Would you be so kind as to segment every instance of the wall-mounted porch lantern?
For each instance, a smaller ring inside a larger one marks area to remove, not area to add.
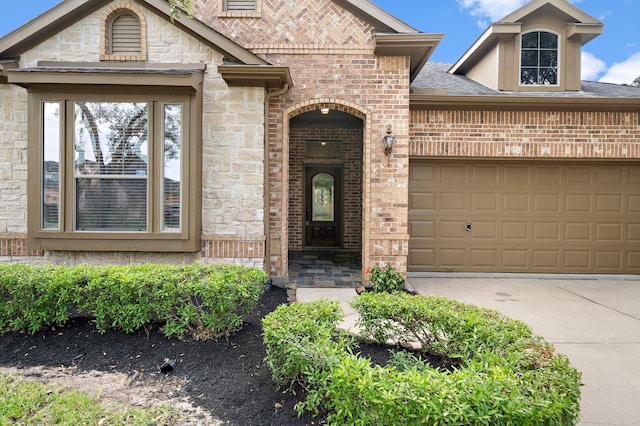
[[[330,110],[331,109],[327,107],[323,107],[322,109],[321,107],[321,112],[324,116],[325,115],[329,114]]]
[[[395,140],[395,137],[390,133],[392,133],[391,129],[391,125],[387,125],[387,133],[388,134],[383,137],[383,141],[384,151],[385,155],[389,155],[392,151]]]

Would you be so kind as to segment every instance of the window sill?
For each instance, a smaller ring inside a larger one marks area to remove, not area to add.
[[[201,239],[199,235],[189,238],[182,234],[154,234],[134,235],[125,233],[99,234],[94,233],[82,234],[53,233],[34,237],[29,236],[27,244],[30,249],[58,251],[83,251],[150,252],[195,252],[201,250]]]
[[[218,18],[261,18],[261,12],[253,11],[230,11],[228,12],[221,12],[218,16]]]

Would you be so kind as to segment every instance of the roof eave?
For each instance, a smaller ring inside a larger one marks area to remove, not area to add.
[[[283,89],[293,87],[289,67],[265,65],[261,66],[224,64],[218,66],[218,71],[227,84],[232,87],[263,87],[268,90],[273,89]]]
[[[518,22],[514,22],[504,23],[494,23],[483,33],[448,71],[453,74],[465,74],[479,58],[483,57],[497,42],[501,36],[514,36],[521,32],[522,23]]]
[[[381,31],[389,32],[408,33],[418,33],[419,31],[397,18],[382,9],[369,0],[331,0],[335,3],[348,10],[361,19],[370,24],[375,28]]]
[[[538,111],[579,111],[636,112],[640,113],[640,98],[612,98],[590,97],[560,97],[526,96],[484,96],[462,95],[440,95],[410,94],[410,109],[415,110],[434,110],[438,109],[455,110],[492,110],[527,111],[531,110]]]
[[[444,34],[434,34],[419,33],[415,34],[376,34],[374,54],[381,56],[410,56],[410,81],[413,81],[420,72],[444,36]]]
[[[85,15],[105,5],[111,0],[66,0],[3,37],[0,40],[0,57],[16,57],[35,46],[59,30],[71,24],[76,20],[78,15]]]
[[[66,0],[58,5],[0,39],[0,58],[17,57],[26,51],[34,47],[52,35],[106,4],[112,0]],[[253,65],[265,65],[269,63],[196,19],[182,17],[173,21],[176,26],[220,53],[228,60]],[[169,21],[172,9],[167,0],[134,0],[165,19]]]

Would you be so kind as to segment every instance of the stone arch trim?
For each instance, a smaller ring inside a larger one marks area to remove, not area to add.
[[[141,10],[134,2],[128,1],[113,3],[104,12],[100,22],[100,29],[101,33],[100,44],[100,61],[146,61],[148,57],[147,24],[145,17]],[[109,28],[112,22],[116,17],[125,12],[131,13],[136,16],[140,22],[141,38],[141,50],[140,55],[114,55],[109,53],[109,41],[110,33]]]
[[[368,112],[364,109],[354,103],[332,98],[319,98],[300,103],[292,106],[286,110],[284,118],[287,121],[301,114],[317,110],[326,107],[353,115],[363,120],[365,124],[369,122],[368,117]]]

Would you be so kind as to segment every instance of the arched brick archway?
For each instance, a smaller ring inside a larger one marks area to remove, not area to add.
[[[314,246],[308,225],[308,208],[309,201],[307,176],[323,167],[333,168],[341,174],[342,203],[340,207],[340,236],[335,244],[328,244],[331,251],[355,254],[360,261],[366,257],[366,236],[363,231],[368,220],[367,213],[365,208],[367,193],[365,186],[368,165],[366,159],[369,155],[369,134],[370,112],[353,103],[334,99],[316,99],[294,105],[283,111],[283,146],[281,170],[284,196],[279,207],[282,214],[281,240],[279,257],[284,260],[281,264],[283,277],[287,278],[289,271],[289,254],[296,251],[313,250]],[[329,109],[329,114],[322,114],[322,109]],[[327,148],[331,154],[321,154]]]

